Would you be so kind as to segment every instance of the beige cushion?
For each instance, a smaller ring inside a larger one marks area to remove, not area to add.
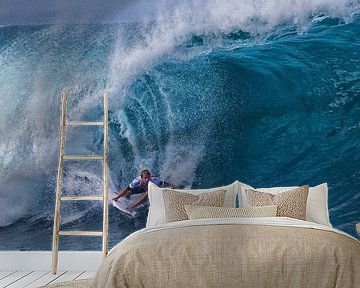
[[[329,216],[328,207],[328,188],[327,183],[323,183],[314,187],[309,187],[309,191],[306,210],[306,220],[324,225],[331,227]],[[262,192],[267,192],[275,195],[281,193],[285,191],[291,190],[298,187],[274,187],[270,188],[257,188],[254,190]],[[246,207],[246,203],[244,202],[244,207]]]
[[[302,220],[306,220],[306,207],[309,190],[309,186],[303,186],[298,188],[297,188],[274,195],[270,193],[259,192],[254,190],[248,189],[246,191],[247,196],[250,206],[261,206],[278,205],[277,216],[284,217],[288,217]]]
[[[223,206],[226,192],[225,190],[221,190],[202,194],[198,195],[170,190],[165,189],[163,192],[163,196],[165,207],[165,214],[166,222],[172,222],[184,220],[189,220],[184,205],[194,205],[217,206]]]
[[[217,218],[231,218],[236,217],[240,218],[257,217],[275,217],[277,213],[277,205],[269,206],[256,207],[242,208],[220,207],[203,206],[185,205],[185,209],[189,219]]]
[[[153,183],[149,182],[148,187],[148,196],[150,204],[148,214],[147,220],[146,227],[152,227],[166,222],[165,215],[165,209],[163,197],[162,192],[169,188],[160,188]],[[185,193],[189,193],[195,195],[199,195],[205,193],[221,190],[225,190],[226,194],[224,204],[223,206],[232,207],[236,207],[236,196],[238,192],[240,183],[237,181],[229,185],[207,189],[171,189],[173,190]]]

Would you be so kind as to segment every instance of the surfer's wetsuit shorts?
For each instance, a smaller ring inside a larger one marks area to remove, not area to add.
[[[131,191],[132,194],[139,194],[144,193],[148,190],[147,189],[143,189],[143,187],[135,187],[133,188],[129,187]]]

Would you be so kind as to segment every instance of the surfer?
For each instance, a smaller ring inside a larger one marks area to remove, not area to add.
[[[136,177],[126,188],[118,192],[116,196],[111,199],[117,201],[121,197],[125,197],[129,198],[133,194],[138,194],[142,193],[144,194],[132,202],[126,209],[131,212],[135,207],[143,203],[147,199],[148,195],[148,185],[149,181],[160,187],[168,187],[175,188],[176,186],[170,183],[163,181],[156,177],[151,175],[150,171],[146,169],[141,171],[140,176]]]

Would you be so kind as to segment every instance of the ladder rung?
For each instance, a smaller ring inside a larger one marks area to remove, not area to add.
[[[80,126],[84,125],[87,126],[91,125],[96,126],[103,126],[104,124],[104,122],[92,122],[76,121],[69,121],[71,122],[66,122],[65,125],[70,126]]]
[[[101,200],[101,201],[103,200],[103,196],[65,196],[61,197],[61,200],[64,201],[70,201],[87,200]]]
[[[71,155],[67,156],[63,156],[63,159],[66,160],[104,160],[104,157],[102,156],[80,156]]]
[[[59,231],[59,235],[66,236],[101,236],[104,234],[100,231]]]

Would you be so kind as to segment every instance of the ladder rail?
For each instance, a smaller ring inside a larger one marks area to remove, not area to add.
[[[52,273],[55,274],[57,270],[58,258],[59,231],[60,223],[60,213],[61,191],[62,181],[63,161],[65,146],[65,131],[66,113],[66,109],[67,91],[63,89],[62,98],[62,107],[61,120],[60,127],[61,125],[60,140],[59,159],[57,179],[56,198],[55,208],[54,223],[53,233],[52,254]]]
[[[104,259],[107,255],[108,249],[108,97],[109,93],[106,91],[104,94],[104,135],[103,160],[104,158],[103,167],[103,180],[104,178],[103,187],[103,242],[103,257]]]

